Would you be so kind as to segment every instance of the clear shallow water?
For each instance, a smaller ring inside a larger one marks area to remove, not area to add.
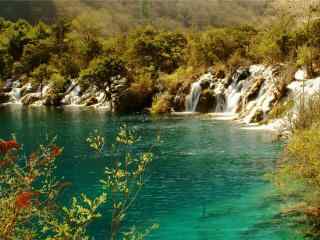
[[[262,240],[299,239],[281,221],[277,216],[280,204],[270,184],[262,179],[264,174],[272,170],[276,159],[281,150],[281,144],[273,142],[270,133],[240,130],[231,123],[211,120],[204,117],[189,117],[151,118],[147,116],[112,116],[107,113],[74,109],[56,109],[34,108],[29,109],[11,106],[0,108],[0,138],[9,138],[11,133],[15,133],[19,141],[25,143],[25,151],[31,151],[48,136],[58,136],[58,143],[66,148],[58,166],[58,174],[74,184],[63,196],[63,202],[68,203],[71,195],[82,192],[94,196],[100,191],[99,180],[102,176],[108,159],[100,159],[89,151],[85,140],[94,129],[98,129],[110,140],[115,134],[119,126],[125,123],[137,129],[138,133],[144,137],[146,147],[154,139],[156,134],[160,132],[162,143],[155,148],[156,157],[151,167],[146,186],[140,194],[137,202],[130,211],[125,226],[136,225],[143,228],[154,223],[160,224],[160,228],[147,238],[151,240]],[[107,231],[105,218],[90,227],[97,240],[104,239]]]

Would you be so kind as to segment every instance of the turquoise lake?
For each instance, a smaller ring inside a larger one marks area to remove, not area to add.
[[[146,239],[155,240],[285,240],[300,239],[277,217],[280,207],[280,201],[270,183],[264,179],[265,174],[273,170],[282,148],[281,143],[274,141],[272,134],[268,132],[243,130],[231,122],[216,121],[205,116],[178,116],[155,118],[146,115],[114,116],[102,111],[84,110],[73,108],[62,109],[40,108],[25,108],[18,106],[0,107],[0,138],[7,139],[14,132],[19,142],[24,143],[24,150],[28,153],[39,144],[44,142],[47,136],[58,136],[57,143],[65,148],[63,156],[59,160],[57,174],[73,184],[64,194],[62,201],[66,204],[70,203],[70,196],[83,192],[93,197],[101,191],[99,181],[102,177],[109,158],[101,158],[89,151],[86,139],[93,130],[98,129],[110,142],[121,125],[125,124],[136,129],[139,135],[145,140],[136,151],[150,146],[158,133],[161,137],[161,142],[154,147],[155,158],[149,170],[146,185],[140,193],[137,202],[129,211],[124,229],[135,224],[141,230],[155,222],[161,226]],[[107,219],[102,219],[90,226],[90,232],[99,240],[105,239],[108,232]]]

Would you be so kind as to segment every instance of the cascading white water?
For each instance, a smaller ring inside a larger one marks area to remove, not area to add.
[[[195,112],[200,98],[202,88],[201,87],[201,82],[199,81],[195,82],[191,85],[191,90],[190,94],[186,97],[186,111],[189,112]]]
[[[229,87],[227,91],[226,98],[227,98],[226,107],[226,112],[230,112],[235,113],[241,97],[241,91],[237,83],[237,79],[235,79],[231,85]]]
[[[67,89],[65,97],[62,99],[62,103],[66,105],[77,105],[79,104],[81,100],[80,96],[81,88],[76,81],[73,81],[69,88]]]
[[[216,96],[216,105],[215,112],[224,112],[226,108],[226,99],[224,94],[220,94]]]
[[[21,96],[21,92],[22,88],[19,88],[13,87],[10,93],[9,93],[11,97],[11,101],[14,103],[20,103]]]

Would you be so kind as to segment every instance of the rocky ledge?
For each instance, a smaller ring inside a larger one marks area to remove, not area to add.
[[[172,103],[171,112],[227,113],[237,115],[237,119],[247,124],[252,123],[265,122],[270,120],[270,113],[280,104],[290,101],[294,101],[297,107],[303,88],[305,94],[309,96],[320,90],[320,78],[312,79],[307,79],[305,71],[301,69],[291,76],[282,74],[286,70],[286,65],[276,65],[272,66],[258,65],[252,65],[248,67],[240,67],[231,73],[219,72],[210,69],[198,78],[191,84],[187,86],[184,85],[179,87],[175,95],[168,97]],[[138,93],[131,90],[131,84],[127,79],[118,77],[114,79],[111,87],[104,89],[99,89],[93,86],[83,86],[75,79],[71,80],[68,86],[63,93],[57,93],[52,86],[48,85],[35,87],[30,83],[19,80],[7,80],[5,85],[0,92],[0,104],[16,103],[26,105],[81,106],[86,107],[103,108],[109,111],[118,112],[125,112],[142,111],[146,106],[150,106],[152,101],[153,95],[141,97],[142,93]],[[159,95],[163,94],[160,86],[155,94]],[[294,107],[289,111],[293,111]]]

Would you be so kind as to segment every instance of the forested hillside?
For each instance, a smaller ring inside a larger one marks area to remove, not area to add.
[[[230,1],[220,0],[167,0],[163,1],[157,0],[152,1],[150,0],[118,0],[120,1],[106,0],[101,1],[93,0],[74,0],[70,1],[60,0],[48,0],[44,1],[32,0],[23,1],[17,0],[2,0],[0,3],[0,16],[12,20],[23,18],[29,21],[34,22],[41,20],[48,22],[54,22],[58,16],[70,17],[72,18],[85,15],[89,15],[100,24],[103,23],[112,32],[125,31],[141,23],[152,23],[156,25],[173,29],[180,27],[192,27],[195,29],[201,29],[207,26],[236,25],[234,24],[252,23],[257,24],[273,16],[280,5],[281,0],[261,0],[257,1],[247,0],[234,0]],[[288,4],[286,2],[281,4],[281,7],[286,8]]]

